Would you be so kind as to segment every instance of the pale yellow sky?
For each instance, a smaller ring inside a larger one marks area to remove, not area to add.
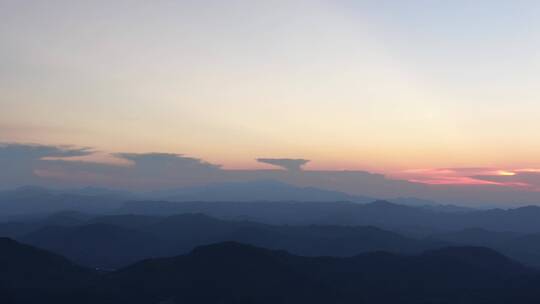
[[[437,1],[295,1],[147,1],[75,3],[71,1],[3,1],[0,5],[0,18],[4,21],[0,31],[0,141],[88,146],[107,152],[170,152],[190,155],[231,168],[261,168],[254,160],[258,157],[311,158],[308,169],[364,169],[380,172],[392,172],[418,168],[465,167],[540,168],[540,121],[539,64],[540,4],[535,1],[454,1],[442,4]]]

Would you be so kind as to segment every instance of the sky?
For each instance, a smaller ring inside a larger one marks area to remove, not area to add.
[[[349,0],[225,1],[24,1],[0,0],[0,142],[7,145],[37,145],[51,149],[68,146],[93,152],[68,156],[84,160],[130,165],[128,154],[166,153],[198,159],[224,170],[271,170],[275,159],[310,160],[287,164],[308,171],[364,171],[417,184],[454,184],[472,186],[497,185],[535,191],[540,153],[540,94],[537,89],[540,78],[540,1],[353,1]]]

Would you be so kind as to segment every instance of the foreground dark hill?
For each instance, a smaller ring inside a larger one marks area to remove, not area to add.
[[[367,253],[348,258],[306,257],[292,255],[283,251],[274,251],[234,242],[228,242],[199,247],[185,255],[145,260],[114,272],[94,273],[74,265],[62,257],[6,239],[0,239],[0,298],[3,304],[63,303],[100,304],[119,303],[142,304],[177,303],[222,304],[250,303],[254,304],[287,303],[372,303],[376,304],[397,303],[459,303],[466,304],[489,303],[539,303],[540,293],[537,287],[540,282],[539,273],[523,266],[489,249],[477,247],[450,247],[409,256],[380,252]]]
[[[0,303],[4,304],[19,303],[61,303],[66,296],[86,286],[97,274],[72,263],[64,257],[39,249],[26,245],[21,244],[13,240],[5,238],[0,238]]]
[[[7,238],[0,238],[0,286],[7,288],[63,288],[71,286],[81,282],[89,277],[90,273],[83,268],[78,266],[61,256],[23,244]]]
[[[187,255],[170,258],[147,260],[106,276],[97,288],[103,294],[107,296],[107,303],[121,302],[128,303],[155,303],[161,300],[170,300],[175,303],[318,303],[330,303],[335,297],[330,287],[309,277],[307,273],[302,272],[281,261],[280,256],[286,254],[235,243],[221,244],[197,248]],[[144,290],[141,294],[135,290]]]
[[[472,247],[447,248],[414,256],[406,256],[377,252],[346,258],[310,258],[291,255],[282,251],[272,251],[231,242],[197,248],[187,255],[170,258],[148,260],[110,274],[94,288],[93,294],[99,293],[101,303],[156,303],[167,300],[171,303],[387,303],[507,303],[533,303],[540,299],[535,287],[530,289],[521,280],[526,277],[526,282],[537,282],[536,273],[489,249]]]
[[[277,226],[244,221],[228,221],[214,218],[199,214],[184,214],[166,217],[119,215],[93,218],[81,225],[59,226],[48,226],[17,238],[23,242],[64,255],[83,265],[98,268],[116,268],[130,264],[139,259],[161,256],[168,256],[187,253],[197,246],[224,241],[236,241],[269,248],[286,250],[296,254],[310,256],[350,256],[363,252],[381,250],[402,253],[418,253],[427,249],[441,247],[444,243],[433,241],[422,241],[402,236],[398,234],[372,227],[323,226],[319,225],[301,226]]]

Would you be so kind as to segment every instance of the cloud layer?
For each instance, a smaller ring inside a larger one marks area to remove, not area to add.
[[[540,191],[540,169],[508,169],[486,168],[441,168],[439,169],[431,169],[409,170],[398,175],[401,177],[416,182],[434,185],[495,185],[503,187],[525,188],[532,191]]]
[[[518,170],[504,171],[500,172],[500,174],[490,175],[476,175],[472,177],[476,179],[491,182],[499,184],[504,185],[527,188],[536,191],[540,191],[540,170],[536,169],[516,169]]]
[[[439,201],[444,203],[467,204],[499,204],[508,203],[523,204],[540,202],[540,170],[530,169],[508,170],[488,168],[451,168],[420,170],[411,170],[403,173],[397,178],[390,178],[384,175],[364,171],[300,170],[309,160],[301,159],[286,159],[262,158],[257,161],[282,167],[287,170],[227,170],[216,164],[209,163],[201,159],[180,154],[156,153],[119,153],[111,156],[122,161],[118,163],[109,163],[90,161],[95,154],[93,149],[67,146],[55,146],[12,144],[0,144],[0,187],[7,188],[32,184],[45,186],[66,187],[98,186],[137,191],[145,191],[157,189],[176,188],[226,182],[242,182],[260,180],[276,180],[304,187],[315,187],[345,192],[352,194],[383,198],[402,197],[414,197]]]
[[[94,151],[89,148],[80,148],[68,146],[53,146],[22,144],[16,144],[0,143],[0,187],[10,187],[27,184],[32,184],[40,182],[39,178],[34,172],[46,163],[42,158],[49,157],[56,157],[65,158],[90,155]]]

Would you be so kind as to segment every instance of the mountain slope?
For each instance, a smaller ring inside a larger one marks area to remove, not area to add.
[[[149,303],[167,300],[171,303],[313,303],[504,303],[512,298],[525,297],[536,300],[540,299],[533,289],[519,284],[522,295],[511,294],[503,288],[510,282],[520,282],[520,277],[533,275],[528,282],[538,282],[537,274],[489,249],[469,247],[449,248],[428,252],[415,256],[404,256],[378,252],[347,258],[310,258],[291,255],[282,251],[273,251],[232,242],[227,242],[197,248],[187,255],[170,258],[147,260],[110,274],[95,288],[101,296],[107,299],[104,303],[124,302],[135,303]]]
[[[512,232],[498,232],[477,228],[472,228],[463,230],[431,235],[427,240],[447,242],[453,244],[479,246],[489,247],[507,255],[512,258],[531,266],[540,267],[540,234],[523,234]]]
[[[0,239],[0,301],[11,304],[52,303],[110,304],[117,303],[144,304],[152,303],[245,304],[333,303],[346,304],[359,303],[374,304],[459,303],[463,304],[492,303],[498,304],[507,303],[533,304],[540,302],[540,273],[525,267],[490,249],[477,247],[452,247],[429,251],[416,255],[402,255],[383,252],[373,252],[346,258],[316,257],[304,257],[233,242],[227,242],[198,247],[186,255],[145,260],[119,270],[98,275],[76,266],[59,256],[5,239]]]
[[[7,288],[35,288],[39,289],[64,288],[71,287],[78,284],[91,277],[91,273],[83,268],[78,266],[61,256],[23,244],[7,238],[0,238],[0,286]]]
[[[91,224],[75,227],[68,227],[52,226],[46,227],[20,238],[20,240],[31,245],[61,254],[80,264],[95,268],[116,268],[120,266],[124,266],[142,259],[151,257],[162,254],[163,250],[163,244],[156,238],[146,233],[134,230],[126,229],[116,226],[104,224]]]
[[[92,223],[79,226],[63,227],[53,226],[43,228],[18,239],[29,244],[59,253],[83,265],[100,268],[117,268],[144,258],[183,254],[200,245],[228,241],[236,241],[268,248],[286,250],[295,254],[310,256],[350,256],[363,252],[381,250],[402,253],[416,253],[429,249],[441,247],[444,243],[432,241],[422,241],[402,236],[398,234],[373,227],[363,226],[354,227],[313,225],[307,226],[276,226],[244,221],[228,221],[214,218],[199,214],[182,214],[163,218],[125,215],[101,217],[88,221]]]
[[[151,303],[160,299],[173,299],[178,303],[325,303],[332,302],[333,295],[326,287],[317,283],[302,273],[298,272],[280,261],[279,255],[267,250],[237,243],[223,243],[218,245],[196,248],[189,255],[144,261],[109,275],[105,279],[100,286],[100,293],[106,294],[116,301],[135,303]],[[136,292],[144,289],[143,293]]]

